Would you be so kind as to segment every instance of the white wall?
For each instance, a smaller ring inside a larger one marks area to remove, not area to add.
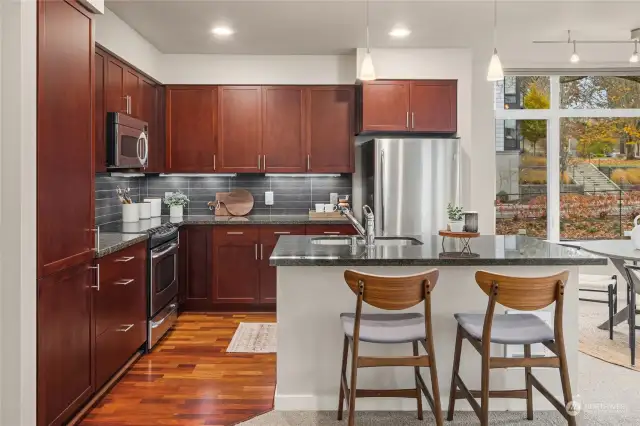
[[[95,15],[95,38],[96,42],[153,78],[160,80],[159,76],[160,72],[159,63],[162,54],[150,43],[112,12],[105,7],[104,15]]]
[[[0,208],[0,321],[0,405],[0,425],[32,426],[36,423],[36,196],[36,8],[35,1],[24,1],[2,0],[1,29],[1,111],[0,182],[1,203]]]

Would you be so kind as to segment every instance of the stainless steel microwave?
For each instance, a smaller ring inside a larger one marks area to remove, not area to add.
[[[133,169],[140,168],[146,168],[148,164],[149,145],[148,136],[148,123],[125,114],[117,112],[107,112],[106,129],[107,167],[112,169],[117,168]]]

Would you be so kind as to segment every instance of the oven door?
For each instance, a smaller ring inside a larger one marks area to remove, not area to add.
[[[153,317],[156,313],[167,305],[172,299],[178,295],[178,240],[176,239],[151,250],[150,263],[150,317]]]
[[[148,139],[146,131],[119,124],[116,128],[116,167],[143,168],[147,167],[149,149],[148,144]]]

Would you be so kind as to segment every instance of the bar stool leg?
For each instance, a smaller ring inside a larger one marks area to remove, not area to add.
[[[530,379],[531,375],[531,367],[525,367],[525,379],[527,394],[527,420],[534,420],[533,413],[532,384]],[[524,347],[524,358],[531,358],[531,345],[527,343]]]
[[[449,402],[447,417],[448,422],[453,420],[456,397],[457,386],[456,377],[458,375],[461,355],[462,343],[463,338],[462,333],[462,328],[458,324],[456,339],[454,355],[454,359],[452,377],[450,389]]]
[[[418,420],[423,420],[422,394],[418,378],[419,370],[419,366],[414,366],[414,372],[416,388],[417,409],[418,415]],[[418,348],[418,344],[417,340],[412,342],[413,350],[413,356],[419,356]]]
[[[481,385],[481,414],[480,418],[481,426],[489,426],[489,374],[490,370],[489,366],[490,360],[490,342],[485,342],[483,345],[482,364]]]
[[[348,426],[355,426],[355,408],[357,388],[357,378],[358,350],[358,346],[359,340],[354,340],[353,345],[351,369],[351,379],[349,387],[350,388],[348,410],[349,408]]]
[[[340,382],[339,403],[338,407],[337,420],[342,420],[343,414],[343,407],[345,396],[343,385],[343,377],[346,377],[346,370],[348,354],[348,339],[345,334],[344,341],[343,352]]]

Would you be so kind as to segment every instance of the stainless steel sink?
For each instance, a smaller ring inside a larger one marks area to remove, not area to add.
[[[415,238],[405,237],[375,237],[375,246],[406,246],[423,245],[423,243]],[[353,244],[353,238],[345,237],[316,237],[311,239],[312,244],[336,246],[349,246]],[[364,246],[364,241],[361,237],[356,239],[356,244],[360,246]]]

